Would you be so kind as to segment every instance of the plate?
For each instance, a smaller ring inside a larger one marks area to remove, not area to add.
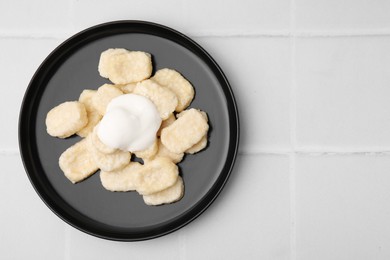
[[[95,26],[85,30],[68,39],[54,50],[43,62],[34,75],[26,91],[22,105],[19,120],[19,146],[26,173],[39,196],[54,213],[70,225],[89,234],[102,238],[121,241],[134,241],[155,238],[177,230],[198,217],[216,198],[229,178],[237,153],[239,138],[238,112],[232,91],[226,78],[217,64],[205,50],[187,36],[165,26],[143,21],[116,21]],[[109,48],[122,48],[145,51],[152,54],[154,70],[166,67],[178,70],[193,84],[196,92],[195,97],[190,106],[206,111],[209,116],[210,126],[208,147],[203,151],[194,155],[187,155],[179,165],[181,175],[185,183],[185,195],[179,202],[161,206],[148,206],[144,204],[142,197],[135,192],[109,192],[102,187],[98,172],[84,181],[75,185],[70,183],[59,168],[58,159],[61,153],[81,138],[75,136],[65,139],[53,138],[46,133],[45,118],[48,111],[55,106],[66,101],[77,100],[83,89],[95,89],[109,81],[99,76],[97,69],[100,53]]]

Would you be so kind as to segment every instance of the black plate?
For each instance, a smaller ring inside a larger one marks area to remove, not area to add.
[[[95,26],[79,33],[67,40],[53,51],[40,66],[30,82],[22,104],[19,121],[19,142],[21,154],[26,171],[34,188],[41,198],[52,211],[69,224],[89,234],[108,239],[124,241],[144,240],[162,236],[180,228],[199,216],[214,200],[220,192],[230,175],[237,153],[239,137],[239,126],[237,109],[232,91],[226,78],[216,62],[196,43],[184,35],[167,27],[142,21],[118,21]],[[71,184],[64,176],[58,165],[58,158],[62,152],[81,138],[72,137],[65,140],[51,137],[46,133],[45,118],[48,111],[55,106],[65,101],[77,100],[82,90],[87,88],[95,89],[107,81],[99,76],[97,69],[100,53],[106,49],[114,47],[145,51],[152,54],[155,70],[166,67],[177,69],[194,85],[196,96],[190,107],[200,108],[208,113],[210,122],[209,143],[207,149],[195,155],[187,155],[179,165],[181,174],[185,183],[185,194],[182,200],[173,204],[161,206],[145,206],[141,196],[134,192],[122,193],[105,191],[100,182],[99,173],[76,185]]]

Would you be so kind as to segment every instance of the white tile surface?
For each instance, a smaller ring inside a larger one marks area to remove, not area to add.
[[[346,0],[342,1],[336,0],[319,0],[315,1],[307,0],[295,0],[296,4],[296,26],[298,30],[327,31],[343,31],[347,32],[374,30],[386,30],[390,29],[390,16],[388,15],[390,11],[390,2],[385,0],[369,1],[371,0]]]
[[[390,122],[389,105],[390,89],[389,85],[390,79],[390,37],[341,37],[339,38],[311,38],[297,39],[296,48],[297,115],[297,146],[319,148],[343,148],[352,150],[390,149]]]
[[[69,242],[67,254],[67,259],[93,259],[97,260],[116,259],[120,260],[123,259],[134,259],[138,260],[147,259],[179,259],[183,252],[181,240],[179,233],[176,232],[160,238],[152,240],[137,242],[117,242],[100,239],[83,233],[71,227],[66,227],[70,230],[67,230]]]
[[[71,31],[71,1],[61,1],[41,0],[37,1],[21,0],[17,0],[13,1],[0,1],[0,33],[21,34],[29,35],[34,33],[43,34],[41,33],[58,34],[65,33]]]
[[[40,199],[30,183],[22,165],[19,155],[0,155],[0,164],[2,167],[2,176],[0,179],[0,230],[0,259],[62,259],[64,254],[65,236],[63,222],[50,211]]]
[[[163,24],[167,26],[171,26],[178,30],[185,30],[186,18],[184,15],[184,1],[177,0],[155,1],[127,1],[117,0],[105,1],[83,0],[75,0],[74,5],[74,23],[76,31],[98,24],[118,20],[144,20]]]
[[[289,161],[287,156],[239,156],[236,167],[226,187],[220,196],[209,209],[193,222],[179,231],[160,238],[148,241],[132,243],[124,243],[107,241],[90,236],[72,228],[68,228],[70,244],[68,254],[70,259],[84,259],[90,257],[97,259],[106,259],[115,255],[116,259],[213,259],[221,257],[225,259],[237,259],[238,255],[247,259],[258,259],[259,257],[267,259],[288,259],[290,247],[289,188]],[[239,245],[239,250],[235,245]],[[255,230],[259,232],[250,232]]]
[[[354,259],[358,260],[369,259],[390,259],[390,196],[389,192],[390,180],[389,176],[390,162],[390,156],[377,157],[373,156],[356,155],[350,156],[309,157],[301,156],[297,158],[296,180],[297,259]]]
[[[20,106],[26,89],[33,75],[40,64],[53,49],[59,44],[60,40],[36,39],[0,39],[0,47],[3,51],[0,54],[0,70],[4,73],[2,79],[2,85],[0,88],[0,103],[1,119],[4,123],[1,128],[0,143],[0,150],[16,150],[18,146],[17,137],[17,128]]]
[[[227,76],[237,99],[240,116],[242,133],[240,149],[244,151],[252,151],[268,149],[274,150],[282,149],[286,149],[290,147],[290,112],[289,108],[290,100],[290,84],[291,80],[290,59],[291,54],[290,39],[281,37],[267,38],[249,38],[248,39],[236,38],[195,38],[215,59]]]
[[[245,0],[241,1],[229,0],[206,1],[208,0],[194,1],[187,1],[186,6],[186,20],[189,32],[197,34],[252,34],[279,31],[288,31],[290,27],[290,1],[280,0],[269,1],[265,0]]]
[[[247,0],[239,2],[235,1],[181,1],[177,0],[161,1],[140,1],[142,2],[116,0],[107,2],[102,1],[82,0],[76,0],[74,4],[76,29],[81,29],[85,27],[112,20],[146,20],[165,24],[179,30],[183,30],[185,33],[194,35],[215,34],[253,34],[278,30],[288,31],[290,24],[290,2],[281,0],[273,1],[265,1]],[[234,13],[230,12],[234,9]],[[229,26],[225,25],[229,22]]]
[[[185,259],[279,259],[289,259],[290,249],[290,215],[289,176],[289,158],[284,156],[240,156],[229,183],[216,202],[198,219],[183,229],[186,241]]]
[[[390,246],[390,190],[390,113],[390,2],[385,0],[369,1],[304,0],[184,1],[177,0],[157,1],[113,0],[108,2],[87,0],[39,1],[0,1],[0,67],[2,82],[0,89],[0,162],[4,176],[0,180],[0,259],[140,259],[303,259],[390,259]],[[148,20],[167,25],[195,38],[219,63],[229,79],[238,102],[241,122],[241,150],[233,175],[218,200],[197,220],[177,232],[155,240],[133,243],[121,243],[102,240],[85,234],[65,224],[48,209],[35,193],[25,174],[19,158],[15,153],[17,146],[17,120],[23,94],[35,70],[51,50],[70,34],[100,23],[124,19]]]

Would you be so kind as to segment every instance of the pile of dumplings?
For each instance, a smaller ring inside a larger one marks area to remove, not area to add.
[[[101,53],[98,68],[99,74],[103,77],[108,79],[114,84],[104,84],[95,90],[89,89],[83,90],[78,101],[71,101],[65,102],[51,109],[48,113],[46,119],[47,133],[53,137],[66,138],[76,134],[82,139],[62,153],[59,159],[59,166],[66,177],[73,183],[82,181],[100,170],[100,179],[103,187],[109,191],[118,192],[136,191],[140,194],[147,205],[157,205],[173,203],[181,199],[184,194],[184,184],[177,165],[183,158],[185,154],[194,154],[206,148],[208,141],[208,117],[205,112],[194,108],[188,108],[194,97],[195,92],[193,86],[177,71],[166,68],[159,70],[152,76],[153,65],[150,54],[142,51],[131,51],[120,48],[106,50]],[[124,151],[109,147],[100,140],[97,134],[97,130],[99,123],[105,115],[106,109],[111,100],[121,95],[129,93],[144,96],[153,102],[162,120],[153,145],[142,151]],[[134,160],[134,156],[143,160],[143,164]]]

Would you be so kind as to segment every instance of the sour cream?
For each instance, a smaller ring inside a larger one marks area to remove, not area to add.
[[[105,115],[99,124],[97,131],[97,134],[100,140],[107,146],[130,152],[141,151],[150,147],[155,142],[156,134],[161,124],[161,119],[156,107],[152,101],[145,97],[133,94],[126,94],[114,98],[107,106]]]

